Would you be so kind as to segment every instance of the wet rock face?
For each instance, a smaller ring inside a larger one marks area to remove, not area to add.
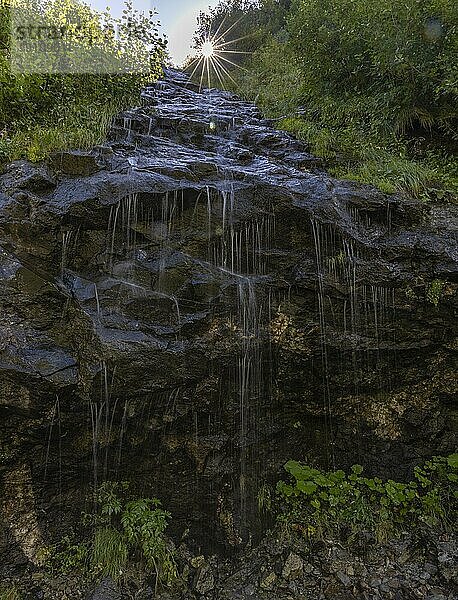
[[[90,486],[106,479],[129,479],[139,494],[159,496],[174,515],[174,533],[218,550],[236,547],[259,527],[256,496],[263,481],[274,482],[287,458],[345,467],[358,461],[371,472],[399,477],[429,454],[450,452],[455,444],[454,312],[456,308],[456,208],[427,206],[328,177],[302,145],[261,118],[255,107],[223,91],[195,89],[180,72],[167,72],[165,80],[143,91],[142,107],[123,113],[114,123],[107,144],[91,153],[68,153],[39,167],[23,162],[13,163],[0,178],[0,412],[2,417],[0,468],[10,498],[26,484],[11,477],[27,464],[29,498],[33,496],[41,531],[64,529],[70,519],[77,522]]]

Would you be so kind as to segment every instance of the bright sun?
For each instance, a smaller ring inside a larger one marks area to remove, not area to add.
[[[237,26],[241,19],[238,20],[223,32],[225,17],[214,34],[209,30],[198,50],[196,58],[190,63],[189,68],[193,69],[189,79],[192,79],[195,73],[200,69],[200,83],[199,88],[201,89],[206,75],[208,88],[211,88],[211,80],[215,75],[224,90],[224,79],[228,77],[235,85],[235,82],[228,69],[232,66],[238,68],[245,68],[230,59],[235,55],[251,54],[251,52],[245,52],[239,51],[234,48],[234,44],[240,40],[244,39],[252,34],[234,39],[227,39],[229,34]]]
[[[215,48],[213,42],[209,40],[208,40],[202,45],[201,50],[201,55],[208,59],[213,56],[215,52]]]

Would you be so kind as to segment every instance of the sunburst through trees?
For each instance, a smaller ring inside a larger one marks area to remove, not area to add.
[[[193,79],[197,74],[200,89],[206,84],[210,89],[213,83],[219,83],[222,88],[225,89],[225,81],[229,80],[236,84],[236,83],[230,72],[232,68],[244,69],[244,67],[233,61],[237,56],[251,54],[251,52],[237,50],[235,44],[241,40],[250,36],[246,35],[232,40],[230,35],[241,21],[241,19],[239,19],[224,30],[226,20],[225,17],[214,34],[210,24],[208,30],[196,46],[197,51],[197,55],[187,67],[191,72],[190,78]]]

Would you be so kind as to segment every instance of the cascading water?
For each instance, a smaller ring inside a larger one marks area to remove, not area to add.
[[[243,537],[249,532],[249,511],[254,509],[248,505],[253,502],[259,483],[252,455],[257,445],[259,413],[263,390],[263,371],[261,331],[262,323],[261,313],[262,309],[258,302],[255,285],[253,278],[240,276],[237,283],[238,293],[238,315],[241,339],[241,348],[237,366],[236,387],[239,400],[240,456],[240,471],[239,482],[240,504],[240,529]]]
[[[333,420],[333,416],[330,383],[330,373],[328,361],[327,330],[327,318],[325,288],[325,278],[326,274],[325,259],[325,255],[329,242],[326,228],[323,232],[323,226],[314,220],[311,221],[314,243],[317,274],[317,292],[321,350],[322,372],[323,401],[324,413],[326,416],[326,426],[328,457],[330,464],[335,465]],[[334,241],[331,229],[331,243],[334,243]]]
[[[143,244],[138,244],[136,231],[144,231],[153,244],[154,252],[145,252],[159,265],[153,289],[118,279],[126,291],[130,289],[153,302],[160,298],[170,298],[174,304],[177,316],[176,327],[179,332],[181,320],[180,298],[169,294],[167,287],[167,261],[176,244],[175,232],[186,231],[186,227],[199,227],[202,214],[206,213],[208,268],[221,270],[225,277],[230,277],[237,292],[236,312],[231,317],[239,339],[239,353],[233,360],[233,372],[227,393],[238,405],[235,415],[238,434],[235,443],[239,453],[238,484],[234,490],[235,504],[235,527],[240,528],[236,538],[245,538],[249,535],[250,523],[255,512],[256,496],[260,483],[255,457],[258,438],[258,424],[261,402],[267,402],[268,388],[263,380],[272,378],[265,371],[263,349],[269,346],[266,328],[271,316],[258,298],[256,287],[260,278],[264,278],[268,270],[267,256],[273,239],[275,222],[271,214],[265,213],[249,221],[239,221],[236,216],[237,196],[233,183],[229,181],[222,191],[206,186],[197,195],[194,204],[187,211],[183,192],[164,193],[151,207],[144,198],[140,203],[137,194],[131,194],[111,208],[107,233],[107,255],[106,268],[112,273],[117,261],[129,257],[134,261]],[[104,368],[103,402],[91,404],[93,437],[94,485],[99,482],[100,462],[98,440],[101,436],[111,435],[112,415],[109,428],[106,421],[101,432],[101,421],[108,418],[109,398],[105,363]],[[126,404],[120,416],[121,422],[118,449],[118,463],[121,459],[126,419]],[[97,314],[103,319],[104,307],[96,293]],[[103,474],[107,476],[108,450],[106,451]],[[198,416],[196,412],[195,436],[198,436]],[[122,403],[117,406],[122,409]]]
[[[37,509],[62,516],[61,524],[78,520],[92,489],[105,480],[130,481],[136,497],[158,497],[173,515],[173,537],[177,540],[185,533],[202,554],[241,545],[260,524],[256,496],[259,488],[276,484],[286,460],[295,459],[322,467],[343,467],[359,462],[375,475],[386,476],[386,464],[413,455],[411,431],[421,440],[423,454],[450,445],[447,420],[430,435],[429,407],[443,416],[442,398],[449,398],[450,337],[450,241],[437,243],[439,220],[417,226],[400,201],[308,171],[306,152],[284,133],[274,131],[248,105],[220,92],[198,94],[176,80],[144,95],[145,106],[117,119],[107,149],[87,158],[93,174],[59,176],[42,181],[44,166],[30,179],[44,184],[30,216],[22,193],[5,199],[1,188],[0,227],[6,252],[0,252],[2,319],[0,408],[7,424],[2,460],[11,503],[20,487],[14,478],[33,479]],[[21,168],[14,166],[0,181],[22,181]],[[427,296],[433,273],[441,298]]]
[[[395,304],[395,290],[386,286],[361,284],[358,265],[362,258],[352,240],[337,236],[333,226],[312,220],[311,226],[314,243],[317,274],[317,300],[321,335],[323,392],[323,402],[326,410],[329,451],[329,462],[335,465],[334,441],[333,406],[339,394],[338,389],[332,389],[330,382],[333,374],[329,366],[329,348],[332,335],[341,331],[343,335],[340,361],[342,365],[350,364],[353,384],[353,396],[356,400],[362,393],[360,382],[365,379],[377,380],[377,389],[375,396],[383,396],[391,391],[391,369],[382,358],[382,348],[388,343],[395,344],[394,308]],[[345,292],[344,300],[332,300],[330,289],[336,286]],[[356,221],[358,213],[353,209],[350,213]],[[371,221],[368,216],[364,221],[366,225],[370,225]],[[349,352],[350,360],[346,357]]]
[[[62,279],[66,268],[67,268],[68,264],[72,257],[75,248],[78,242],[79,231],[70,228],[62,231],[61,258],[60,265],[60,273]]]

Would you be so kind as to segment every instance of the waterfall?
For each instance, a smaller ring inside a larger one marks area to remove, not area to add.
[[[317,293],[320,335],[322,374],[323,402],[326,425],[326,434],[327,438],[326,442],[328,454],[328,461],[335,467],[334,438],[333,416],[330,384],[330,373],[328,363],[327,328],[327,314],[325,304],[325,293],[324,280],[326,275],[325,258],[328,242],[327,232],[319,222],[311,220],[315,251],[315,257],[317,273]]]
[[[70,228],[62,231],[61,248],[60,272],[61,280],[64,276],[64,273],[78,241],[79,230],[77,230]]]
[[[99,397],[95,399],[89,399],[89,411],[91,427],[92,471],[92,481],[94,489],[97,489],[100,480],[106,480],[112,467],[111,456],[111,447],[116,437],[114,429],[118,402],[117,398],[113,399],[111,391],[116,371],[116,367],[112,370],[110,382],[109,366],[105,360],[102,360],[99,365]]]
[[[250,446],[255,448],[257,439],[257,428],[259,416],[259,405],[262,393],[262,386],[261,325],[261,309],[257,298],[255,284],[251,277],[239,277],[237,282],[238,294],[238,317],[240,329],[241,343],[240,354],[237,361],[237,373],[235,382],[239,400],[240,469],[239,483],[240,501],[240,527],[242,535],[246,533],[249,527],[249,502],[254,500],[247,486],[251,486],[251,493],[256,493],[258,485],[258,474],[250,461]]]
[[[317,283],[316,288],[322,360],[322,386],[323,402],[326,424],[329,463],[335,466],[335,449],[334,436],[335,432],[333,403],[339,396],[339,390],[332,387],[330,383],[333,374],[329,367],[329,349],[334,334],[341,336],[343,347],[339,349],[341,365],[348,363],[353,383],[353,398],[358,399],[362,392],[360,382],[366,378],[371,379],[377,378],[377,395],[381,396],[391,390],[392,386],[391,370],[384,359],[382,349],[387,342],[394,342],[395,329],[393,325],[395,317],[395,289],[381,285],[367,285],[360,282],[359,264],[362,258],[360,252],[353,241],[337,235],[333,226],[311,219],[311,227],[315,251],[316,273]],[[345,298],[341,300],[331,299],[332,287],[336,285],[345,292]],[[354,219],[360,218],[354,208],[352,214]],[[364,222],[370,225],[371,221],[368,216]],[[350,352],[350,361],[345,355]],[[359,436],[355,443],[359,444]]]

